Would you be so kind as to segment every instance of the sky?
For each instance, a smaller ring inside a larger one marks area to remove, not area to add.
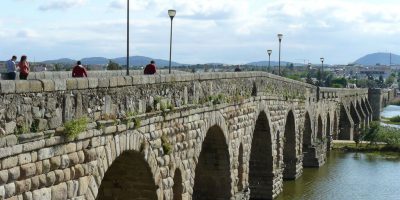
[[[187,64],[216,62],[232,64],[241,64],[268,59],[267,50],[272,49],[271,60],[278,60],[278,51],[279,45],[277,33],[283,34],[281,60],[299,63],[318,63],[321,57],[325,57],[325,63],[336,64],[348,64],[367,54],[377,52],[390,52],[400,54],[400,1],[395,0],[193,0],[130,0],[130,41],[131,54],[163,59],[169,59],[170,18],[167,13],[167,9],[177,9],[177,14],[173,21],[173,45],[172,60]],[[111,58],[126,56],[126,0],[1,0],[0,25],[0,60],[6,60],[12,56],[26,54],[31,61],[39,61],[62,58],[77,59],[96,56]]]

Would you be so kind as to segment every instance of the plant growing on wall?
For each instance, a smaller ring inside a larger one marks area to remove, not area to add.
[[[30,131],[34,133],[38,132],[39,124],[40,120],[39,122],[39,119],[36,119],[32,122],[31,126]]]
[[[72,120],[65,123],[64,126],[65,128],[64,133],[69,139],[73,139],[77,137],[81,132],[85,131],[87,126],[88,120],[86,117],[82,117],[82,118]]]
[[[164,134],[161,138],[163,150],[165,154],[169,155],[170,154],[173,152],[173,147],[170,142],[167,136],[165,135]]]

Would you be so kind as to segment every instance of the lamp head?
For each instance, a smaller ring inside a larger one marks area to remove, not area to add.
[[[279,34],[277,35],[279,39],[280,40],[281,40],[283,36],[283,34]]]
[[[322,57],[320,58],[321,62],[324,62],[324,58]]]
[[[168,10],[168,14],[172,20],[174,18],[176,14],[176,10],[170,9],[172,10]]]
[[[267,50],[267,52],[270,56],[272,54],[272,50]]]

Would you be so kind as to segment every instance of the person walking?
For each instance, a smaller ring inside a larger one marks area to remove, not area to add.
[[[17,69],[15,61],[17,60],[17,58],[14,54],[14,56],[12,56],[12,58],[5,63],[7,71],[7,79],[10,80],[15,80],[16,78],[16,73]]]
[[[27,80],[27,78],[29,74],[30,70],[29,63],[27,61],[27,57],[28,56],[25,55],[21,56],[21,59],[19,63],[18,62],[18,66],[20,70],[20,74],[19,76],[21,80]]]
[[[156,67],[155,62],[153,59],[150,63],[150,64],[147,65],[144,70],[144,74],[155,74],[156,72]]]
[[[72,77],[87,77],[87,73],[86,68],[82,66],[81,61],[77,61],[77,65],[75,66],[74,67],[72,71]]]

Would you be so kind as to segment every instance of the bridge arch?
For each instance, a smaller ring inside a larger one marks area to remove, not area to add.
[[[261,111],[258,116],[256,120],[255,126],[252,137],[251,146],[249,165],[249,179],[250,195],[250,199],[272,199],[273,195],[273,183],[274,179],[273,162],[272,138],[270,122],[265,111]]]
[[[243,191],[244,187],[244,161],[243,148],[243,144],[240,144],[238,156],[238,181],[237,185],[238,191]]]
[[[366,119],[367,117],[363,109],[362,109],[360,101],[357,100],[356,102],[356,106],[357,112],[359,115],[360,119],[361,129],[364,129],[366,123]]]
[[[371,113],[368,108],[364,100],[365,99],[361,99],[361,106],[365,114],[365,127],[369,127],[369,123],[371,120]]]
[[[184,192],[183,182],[182,179],[183,179],[181,171],[179,168],[176,168],[173,177],[174,177],[173,180],[173,199],[176,200],[182,200],[182,196]]]
[[[338,112],[334,111],[334,119],[333,123],[332,138],[333,140],[337,140],[338,138],[338,122],[337,113]]]
[[[121,144],[116,142],[114,138],[110,141],[108,143],[102,153],[98,154],[97,160],[98,164],[98,172],[91,176],[89,187],[86,193],[86,198],[89,199],[104,200],[117,198],[121,200],[138,199],[160,199],[162,194],[160,191],[160,183],[155,182],[161,178],[154,156],[150,150],[149,152],[149,143],[141,136],[131,134],[132,137],[137,139],[131,139],[132,144],[128,147],[118,146]],[[99,186],[96,181],[96,180],[102,180]]]
[[[230,199],[231,195],[231,183],[230,156],[227,143],[224,134],[222,130],[217,124],[208,129],[204,140],[201,146],[201,150],[196,167],[195,172],[195,176],[193,190],[193,200],[203,199],[206,195],[210,199]]]
[[[302,154],[303,152],[303,167],[312,167],[316,164],[314,164],[315,158],[315,147],[313,146],[312,139],[313,132],[311,118],[308,111],[307,111],[304,118],[303,137]]]
[[[326,128],[326,132],[327,146],[327,151],[331,150],[330,149],[331,143],[331,120],[329,112],[327,114]]]
[[[359,135],[359,131],[361,119],[357,111],[356,107],[352,101],[350,104],[350,114],[353,121],[354,122],[353,137],[358,137]]]
[[[283,178],[286,179],[295,179],[296,177],[296,166],[297,162],[296,151],[296,127],[294,114],[292,110],[290,110],[287,115],[286,120],[284,135],[285,140],[284,141],[283,156],[283,160],[285,164],[285,165],[283,173]]]
[[[354,123],[351,117],[349,112],[345,106],[344,105],[340,105],[340,109],[339,128],[338,139],[341,140],[352,140],[353,138],[353,131]]]
[[[321,115],[318,116],[317,131],[317,139],[318,143],[321,143],[322,142],[323,134],[323,123]]]

